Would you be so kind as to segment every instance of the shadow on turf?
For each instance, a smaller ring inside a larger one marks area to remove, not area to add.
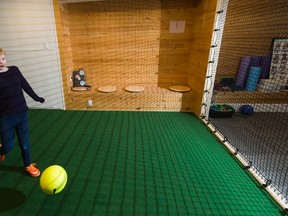
[[[26,200],[27,199],[25,194],[18,190],[9,188],[0,188],[0,212],[4,212],[9,210],[14,209],[18,207],[23,204]]]
[[[22,167],[8,166],[0,165],[0,170],[11,172],[24,173],[24,168]]]

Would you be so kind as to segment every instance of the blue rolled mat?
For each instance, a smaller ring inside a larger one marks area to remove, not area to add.
[[[245,88],[246,91],[256,91],[257,87],[257,83],[258,83],[261,71],[261,67],[251,67],[249,73]]]

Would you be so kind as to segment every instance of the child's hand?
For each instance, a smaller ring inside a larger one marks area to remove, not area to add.
[[[45,101],[45,99],[43,97],[39,97],[38,101],[41,103],[44,103]]]

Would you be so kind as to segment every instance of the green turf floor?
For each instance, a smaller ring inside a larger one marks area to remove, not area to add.
[[[63,166],[68,174],[68,181],[66,187],[61,193],[54,195],[44,195],[39,186],[39,178],[28,177],[23,171],[21,156],[17,146],[6,157],[5,162],[0,164],[0,210],[0,214],[7,215],[103,215],[237,215],[256,215],[263,216],[284,215],[283,211],[267,194],[249,174],[214,136],[204,124],[192,114],[171,112],[133,112],[89,111],[35,110],[29,110],[29,120],[32,158],[42,171],[47,167],[54,164]]]

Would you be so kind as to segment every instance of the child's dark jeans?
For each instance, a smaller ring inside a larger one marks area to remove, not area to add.
[[[30,157],[30,145],[29,138],[28,117],[28,112],[26,111],[24,112],[18,113],[13,115],[5,116],[0,117],[0,133],[1,137],[2,145],[0,148],[0,153],[1,155],[6,154],[12,150],[14,146],[15,140],[15,131],[18,139],[19,148],[20,147],[24,165],[26,167],[30,165],[31,164]]]

